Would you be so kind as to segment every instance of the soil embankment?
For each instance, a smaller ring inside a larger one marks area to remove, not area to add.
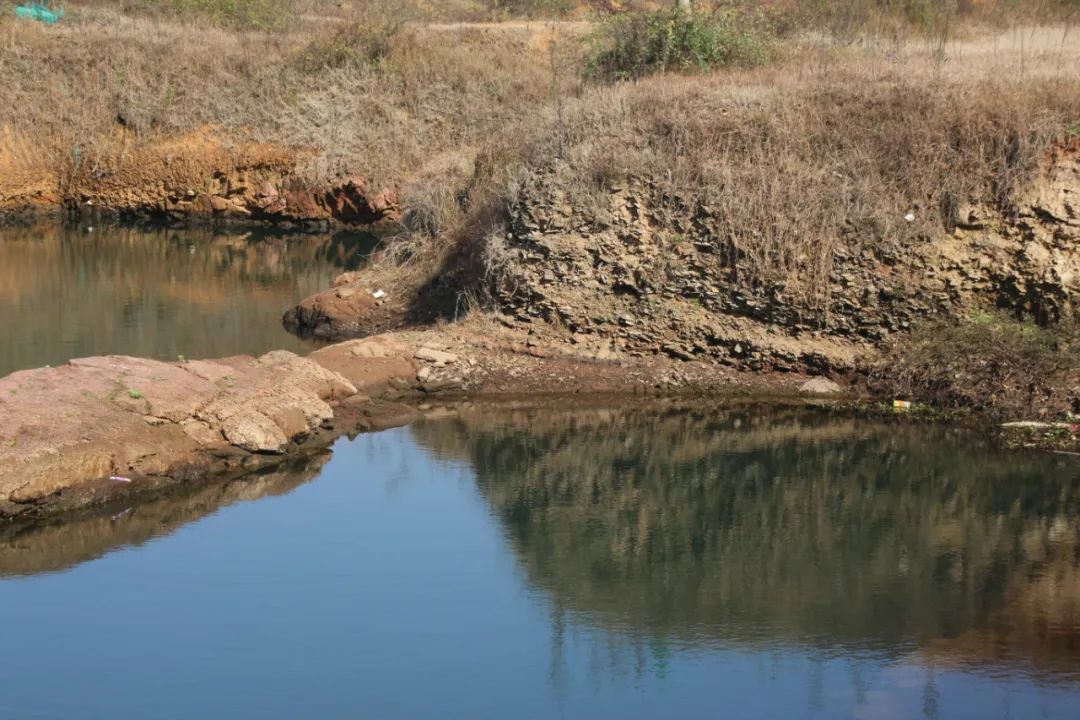
[[[114,150],[93,167],[57,172],[56,168],[20,163],[4,137],[0,135],[0,217],[62,213],[75,217],[111,216],[167,219],[179,221],[256,222],[313,226],[335,223],[372,223],[399,218],[400,191],[397,187],[373,188],[366,179],[349,174],[318,185],[298,178],[296,168],[312,151],[270,144],[226,144],[209,129],[152,144],[124,140],[125,132],[118,131]]]

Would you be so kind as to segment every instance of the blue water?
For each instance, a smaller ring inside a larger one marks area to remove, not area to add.
[[[1022,538],[1065,519],[1051,541],[1074,548],[1076,468],[1041,456],[1004,456],[931,431],[881,429],[867,436],[820,418],[774,419],[767,413],[714,425],[701,417],[559,415],[543,420],[485,413],[480,417],[436,421],[339,442],[327,463],[284,493],[220,503],[176,499],[63,528],[34,529],[0,547],[0,558],[40,552],[42,565],[0,581],[5,655],[0,710],[4,718],[642,718],[669,717],[802,718],[1080,718],[1080,652],[1051,647],[1055,633],[1077,638],[1077,609],[1038,616],[1031,631],[1023,599],[1041,571],[1064,579],[1056,592],[1076,596],[1076,556],[1053,546],[1032,576]],[[920,580],[918,557],[883,571],[878,563],[894,539],[875,549],[843,528],[872,521],[869,537],[912,537],[928,516],[944,513],[952,518],[917,531],[951,547]],[[828,462],[832,479],[813,488],[844,486],[826,514],[836,526],[805,535],[801,518],[815,511],[786,484],[820,476]],[[1002,556],[979,566],[965,536],[981,548],[986,527],[1007,535]],[[879,516],[841,510],[892,495],[905,498]],[[142,513],[161,512],[161,532],[144,538],[132,529]],[[706,494],[730,509],[749,501],[761,513],[720,518]],[[1047,504],[1020,487],[1034,476],[1047,479]],[[109,548],[79,556],[92,528]],[[793,517],[780,521],[758,537],[780,506]],[[738,560],[766,545],[769,559]],[[647,500],[658,492],[665,499],[654,516]],[[921,607],[924,596],[939,592],[944,600]],[[974,456],[999,468],[989,478]],[[865,596],[856,589],[872,574],[876,578]],[[958,572],[949,555],[969,555]],[[846,571],[835,571],[835,550]]]

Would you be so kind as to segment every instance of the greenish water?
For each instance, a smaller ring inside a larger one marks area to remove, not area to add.
[[[282,329],[281,314],[303,298],[329,286],[336,274],[356,266],[378,242],[374,236],[358,233],[323,235],[217,232],[210,230],[139,229],[119,226],[79,227],[51,226],[0,229],[0,377],[16,370],[62,363],[74,357],[108,354],[122,354],[165,359],[218,357],[239,354],[255,354],[279,348],[302,352],[310,347]]]
[[[203,485],[142,505],[46,525],[0,528],[0,596],[7,653],[0,717],[204,717],[541,718],[1080,718],[1080,464],[1066,457],[999,453],[974,438],[933,427],[895,425],[827,416],[804,408],[659,406],[562,409],[469,408],[407,428],[341,440],[330,453],[230,484]]]

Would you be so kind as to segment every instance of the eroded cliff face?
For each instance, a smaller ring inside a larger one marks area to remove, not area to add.
[[[956,317],[994,307],[1012,309],[1045,323],[1074,317],[1080,297],[1080,148],[1055,149],[1037,183],[1014,214],[1008,216],[971,205],[948,208],[950,230],[916,237],[903,245],[876,242],[872,230],[853,228],[812,271],[785,275],[782,267],[765,278],[745,239],[723,234],[723,219],[714,209],[665,194],[658,183],[640,179],[615,188],[585,203],[566,196],[553,173],[537,175],[519,191],[507,230],[489,239],[488,264],[496,281],[494,291],[499,308],[522,323],[543,322],[559,326],[580,337],[611,337],[617,349],[647,353],[661,352],[680,358],[712,359],[757,370],[847,370],[893,335],[927,318]]]

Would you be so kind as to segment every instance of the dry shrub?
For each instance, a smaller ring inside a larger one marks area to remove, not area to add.
[[[1029,417],[1044,409],[1056,413],[1078,409],[1076,392],[1080,390],[1080,325],[1070,322],[1046,328],[1002,314],[984,314],[958,324],[929,323],[906,337],[894,341],[874,377],[881,390],[897,397],[911,398],[942,408],[966,408],[986,411],[1000,416]],[[1074,388],[1072,398],[1060,391],[1070,386]]]
[[[212,126],[217,137],[233,142],[257,140],[308,149],[301,180],[318,183],[345,171],[366,175],[375,185],[406,184],[412,243],[430,242],[444,251],[477,238],[514,201],[512,190],[559,158],[570,197],[599,206],[611,184],[632,176],[659,181],[663,195],[700,210],[716,225],[715,242],[728,244],[749,259],[755,283],[781,282],[812,305],[827,295],[834,251],[855,241],[900,249],[949,225],[950,208],[970,200],[987,200],[1008,212],[1047,144],[1080,119],[1080,80],[1063,72],[1074,56],[1058,55],[1062,31],[1055,31],[1038,66],[1029,55],[1021,75],[1010,67],[972,75],[964,62],[935,63],[933,73],[908,65],[866,63],[863,56],[838,51],[815,72],[801,55],[785,66],[688,79],[671,77],[609,87],[582,83],[588,31],[562,25],[430,26],[410,20],[466,18],[488,11],[483,2],[353,0],[349,12],[315,0],[296,5],[296,21],[268,32],[241,32],[226,22],[120,12],[117,3],[78,3],[58,27],[12,22],[0,39],[0,139],[17,138],[20,162],[102,175],[130,149]]]

